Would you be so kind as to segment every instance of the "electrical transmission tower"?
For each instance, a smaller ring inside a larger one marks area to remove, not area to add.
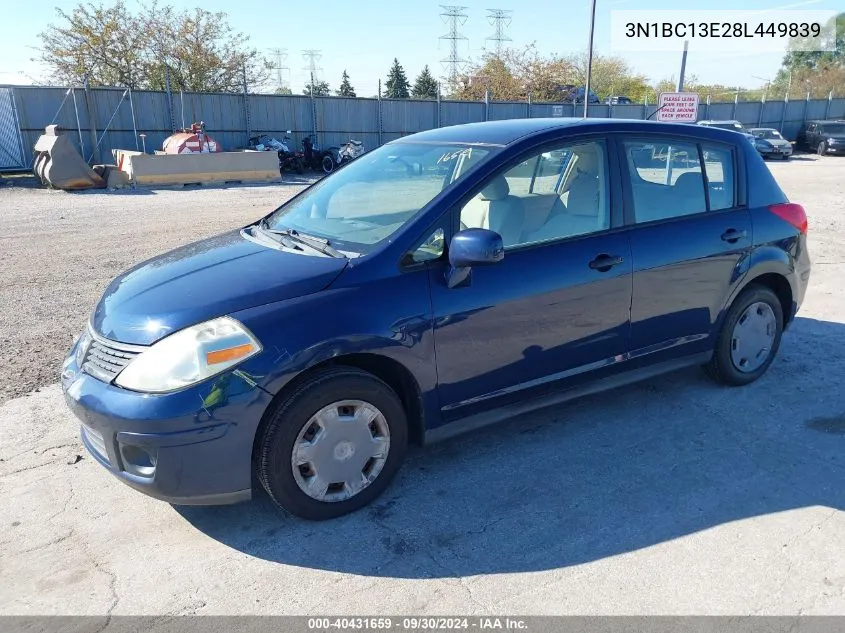
[[[269,50],[274,59],[274,63],[271,68],[276,72],[277,82],[277,88],[279,92],[283,92],[287,85],[284,78],[284,72],[290,70],[288,66],[284,65],[287,58],[287,49],[281,48],[273,48]]]
[[[505,33],[505,28],[511,24],[512,18],[512,10],[488,9],[488,21],[495,29],[494,34],[485,39],[495,42],[496,57],[500,57],[505,43],[513,40]]]
[[[467,60],[461,57],[459,51],[459,42],[469,39],[459,32],[459,27],[465,24],[468,16],[464,11],[466,7],[462,6],[440,5],[443,11],[440,15],[449,26],[449,32],[445,35],[441,36],[439,39],[448,41],[450,46],[450,54],[448,58],[441,60],[447,70],[447,75],[449,82],[453,85],[456,83],[457,77]]]
[[[318,80],[318,72],[323,69],[317,65],[322,56],[320,50],[310,49],[302,50],[303,58],[307,63],[305,69],[309,74],[312,91],[315,84]]]

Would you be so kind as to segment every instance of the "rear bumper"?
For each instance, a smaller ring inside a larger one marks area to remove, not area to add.
[[[177,393],[154,395],[136,393],[103,382],[77,369],[71,353],[63,368],[62,386],[66,402],[81,424],[81,437],[83,444],[94,460],[129,486],[152,497],[174,504],[209,505],[239,502],[250,498],[252,485],[252,451],[255,434],[262,416],[272,398],[266,392],[231,373]]]

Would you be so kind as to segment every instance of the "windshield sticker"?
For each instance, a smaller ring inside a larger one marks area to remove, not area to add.
[[[472,148],[466,148],[453,152],[449,152],[445,153],[438,158],[437,164],[454,160],[460,157],[467,159],[471,158]]]

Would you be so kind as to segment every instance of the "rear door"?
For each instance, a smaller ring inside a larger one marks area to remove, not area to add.
[[[443,266],[430,268],[439,392],[445,420],[452,419],[486,408],[524,397],[620,360],[627,351],[632,280],[630,249],[622,221],[618,166],[605,139],[563,143],[534,152],[517,164],[491,176],[456,212],[462,228],[489,228],[501,232],[505,243],[505,257],[499,264],[473,268],[469,282],[460,287],[448,288]]]
[[[740,280],[740,262],[749,254],[752,241],[752,228],[750,214],[744,204],[744,191],[738,182],[740,154],[733,145],[659,136],[623,138],[621,142],[626,221],[629,225],[633,264],[633,288],[631,314],[631,357],[659,354],[664,359],[708,349],[711,331],[728,295]]]

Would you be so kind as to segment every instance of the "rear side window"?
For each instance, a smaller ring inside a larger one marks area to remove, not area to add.
[[[699,213],[707,210],[704,181],[697,144],[668,142],[628,141],[624,145],[631,181],[635,218],[638,223],[648,222]]]
[[[709,210],[716,210],[728,209],[735,206],[735,183],[733,154],[730,149],[703,144],[702,146],[709,197]]]
[[[647,141],[629,141],[624,144],[631,184],[635,219],[637,223],[649,222],[700,213],[708,211],[728,209],[734,207],[736,192],[733,150],[725,146],[668,141],[651,142]],[[702,172],[702,157],[704,168]]]

